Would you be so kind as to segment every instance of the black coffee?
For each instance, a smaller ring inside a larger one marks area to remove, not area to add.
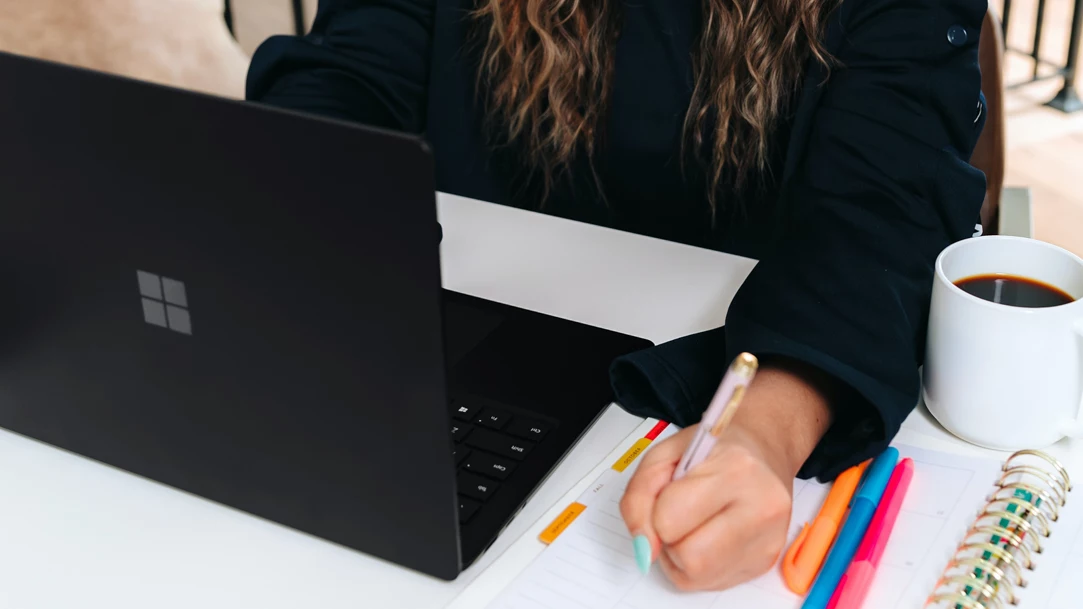
[[[954,282],[958,287],[971,294],[988,301],[1011,306],[1033,308],[1051,307],[1069,303],[1075,300],[1072,296],[1056,287],[1031,279],[1017,276],[997,274],[989,274],[970,277]]]

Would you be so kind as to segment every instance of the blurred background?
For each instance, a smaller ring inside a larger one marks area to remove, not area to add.
[[[1000,183],[1008,189],[1015,229],[1083,255],[1083,103],[1077,97],[1082,87],[1078,81],[1083,0],[993,0],[990,5],[992,24],[982,34],[983,89],[992,100],[991,123],[977,164],[992,176],[991,197],[998,198]],[[264,39],[275,34],[294,34],[309,27],[316,11],[317,0],[0,0],[0,50],[35,56],[228,97],[242,98],[249,55]]]

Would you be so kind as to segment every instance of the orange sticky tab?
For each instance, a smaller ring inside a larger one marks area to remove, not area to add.
[[[539,539],[546,544],[550,544],[585,510],[586,506],[577,502],[575,502],[570,505],[539,535]]]
[[[612,469],[622,473],[628,466],[632,464],[635,460],[647,447],[652,441],[647,438],[641,438],[631,447],[624,454],[620,459],[613,464]]]

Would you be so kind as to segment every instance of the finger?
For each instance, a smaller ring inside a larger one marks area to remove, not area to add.
[[[663,574],[676,589],[683,592],[721,591],[737,585],[729,583],[725,576],[719,576],[717,580],[712,581],[696,580],[687,575],[676,561],[676,557],[664,549],[660,554],[657,562]]]
[[[633,535],[645,534],[652,540],[652,547],[657,547],[651,524],[651,516],[656,498],[665,486],[671,482],[673,473],[683,451],[679,436],[672,436],[649,449],[643,456],[642,461],[626,487],[620,506],[622,515],[629,530]]]
[[[695,531],[680,542],[666,547],[663,553],[681,574],[684,588],[695,589],[709,589],[723,586],[727,577],[733,577],[747,559],[741,550],[747,551],[753,539],[760,534],[748,526],[740,526],[740,520],[728,510],[710,519]]]
[[[645,537],[651,549],[650,555],[651,561],[656,555],[661,544],[651,525],[653,509],[657,497],[664,487],[671,482],[673,473],[688,441],[688,436],[681,436],[689,430],[685,430],[660,442],[645,453],[639,466],[626,488],[620,503],[621,514],[630,533],[635,537],[641,535]]]
[[[669,463],[675,469],[677,463],[694,436],[695,428],[687,428],[654,444],[644,454],[638,471],[660,462]]]
[[[704,463],[699,470],[666,486],[657,496],[652,514],[652,527],[663,544],[672,544],[678,542],[708,520],[744,496],[756,485],[755,472],[762,472],[763,468],[757,465],[752,457],[742,451],[730,450]]]
[[[693,582],[684,574],[679,565],[675,564],[673,558],[669,552],[662,551],[658,558],[658,564],[664,576],[680,591],[691,591],[696,589]]]
[[[662,555],[673,570],[673,583],[684,590],[718,590],[738,585],[759,576],[774,564],[785,543],[786,535],[785,521],[772,512],[765,517],[755,502],[742,502],[716,515],[679,542],[665,548]]]
[[[693,579],[683,571],[683,566],[678,561],[679,557],[668,550],[663,549],[658,558],[658,564],[663,574],[681,592],[720,591],[733,586],[735,584],[729,584],[725,575],[720,576],[715,580],[710,581]]]

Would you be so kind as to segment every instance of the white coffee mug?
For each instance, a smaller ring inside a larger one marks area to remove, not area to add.
[[[1040,449],[1067,437],[1083,437],[1083,259],[1063,249],[1037,240],[1005,236],[982,236],[964,240],[947,247],[936,260],[923,377],[923,397],[930,412],[949,432],[975,445],[1002,450]],[[1027,308],[994,303],[964,291],[955,283],[970,277],[991,274],[1012,275],[1032,279],[1058,288],[1076,299],[1071,303],[1042,308]]]

